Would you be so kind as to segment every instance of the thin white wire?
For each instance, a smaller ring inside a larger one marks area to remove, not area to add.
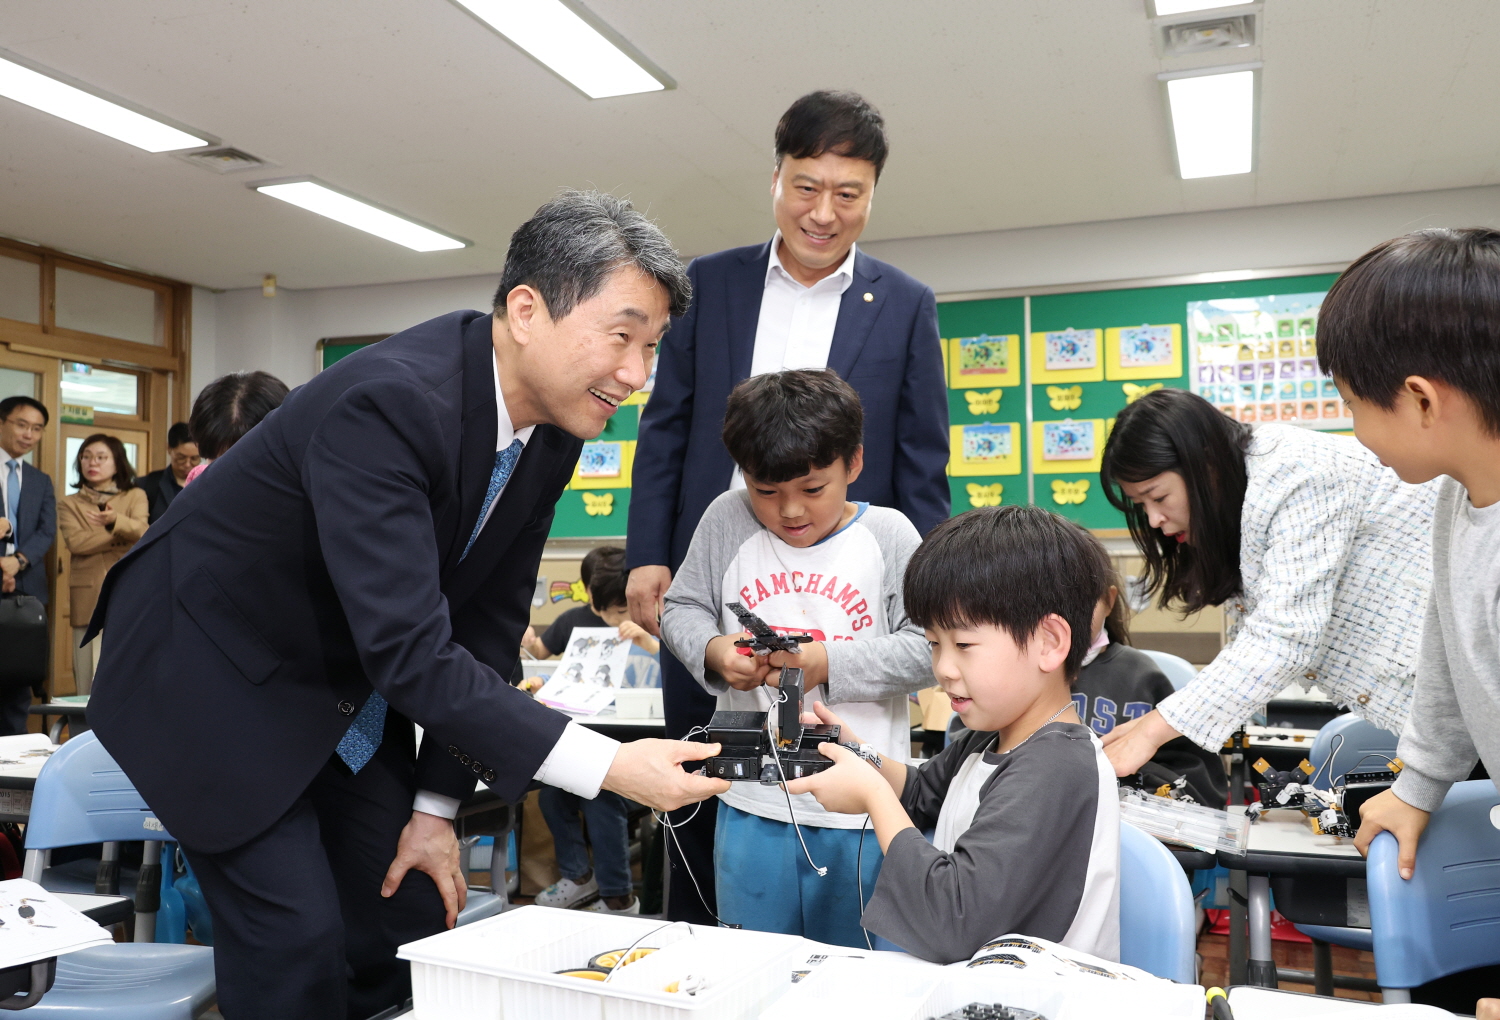
[[[866,829],[870,822],[870,815],[867,813],[861,827],[857,853],[856,868],[856,874],[861,920],[865,905],[862,882],[862,849]],[[869,932],[861,925],[861,931],[869,950],[873,952],[873,946]]]
[[[688,926],[690,936],[693,935],[690,922],[680,921],[669,921],[646,932],[637,939],[624,951],[620,954],[603,981],[607,982],[611,980],[615,973],[629,958],[631,953],[646,939],[666,929],[679,924]]]
[[[780,759],[777,747],[779,731],[776,738],[770,735],[770,722],[771,712],[768,710],[766,723],[768,739],[782,781],[780,785],[786,799],[790,819],[809,865],[819,877],[826,877],[828,869],[817,865],[812,859],[795,816],[789,792],[786,787],[787,776]],[[786,691],[778,689],[779,697],[772,705],[786,704],[788,698]]]

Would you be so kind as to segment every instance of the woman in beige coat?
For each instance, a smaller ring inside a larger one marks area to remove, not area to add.
[[[77,694],[89,694],[98,650],[98,639],[86,647],[78,647],[95,607],[106,573],[142,536],[147,528],[149,508],[145,492],[134,485],[134,473],[119,438],[97,433],[87,438],[80,449],[75,466],[79,490],[58,503],[58,524],[71,559],[65,577],[70,591],[70,612],[74,642],[74,673]]]

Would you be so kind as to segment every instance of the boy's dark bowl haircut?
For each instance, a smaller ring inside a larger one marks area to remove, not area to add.
[[[728,400],[722,438],[733,460],[749,478],[772,485],[787,482],[828,466],[841,458],[847,464],[863,443],[863,409],[857,392],[831,369],[803,369],[764,374],[747,379],[735,387]]]
[[[1500,231],[1477,227],[1460,229],[1435,228],[1418,231],[1381,243],[1354,262],[1335,282],[1321,305],[1317,329],[1317,349],[1320,366],[1358,397],[1385,409],[1393,407],[1406,377],[1414,375],[1441,381],[1464,393],[1476,406],[1489,433],[1500,436]]]
[[[924,628],[954,629],[988,625],[998,627],[1024,648],[1048,614],[1056,614],[1068,622],[1072,632],[1071,647],[1065,663],[1065,676],[1074,680],[1090,644],[1093,611],[1100,596],[1110,583],[1091,537],[1065,518],[1035,506],[1004,506],[971,510],[937,525],[912,556],[905,571],[904,590],[907,617]]]
[[[590,605],[598,613],[627,603],[626,593],[628,572],[625,568],[625,549],[614,546],[600,546],[590,551],[584,558],[580,567],[580,577],[588,592]]]

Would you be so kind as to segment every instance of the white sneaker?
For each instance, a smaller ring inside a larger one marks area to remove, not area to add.
[[[605,899],[601,897],[581,908],[585,911],[617,915],[639,915],[641,911],[641,904],[638,897],[632,897],[631,902],[625,908],[615,909],[608,906]]]
[[[591,877],[586,883],[580,884],[565,877],[538,893],[533,902],[537,905],[565,909],[575,907],[597,898],[599,893],[596,877]]]

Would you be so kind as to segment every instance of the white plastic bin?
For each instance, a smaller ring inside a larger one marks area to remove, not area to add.
[[[400,947],[399,956],[411,962],[415,1016],[424,1020],[751,1020],[789,979],[792,961],[802,941],[790,936],[678,924],[670,927],[663,921],[527,906]],[[628,947],[636,941],[659,952],[618,970],[608,984],[556,974],[558,970],[583,967],[594,954]],[[671,993],[661,989],[686,969],[708,982],[699,994]]]

